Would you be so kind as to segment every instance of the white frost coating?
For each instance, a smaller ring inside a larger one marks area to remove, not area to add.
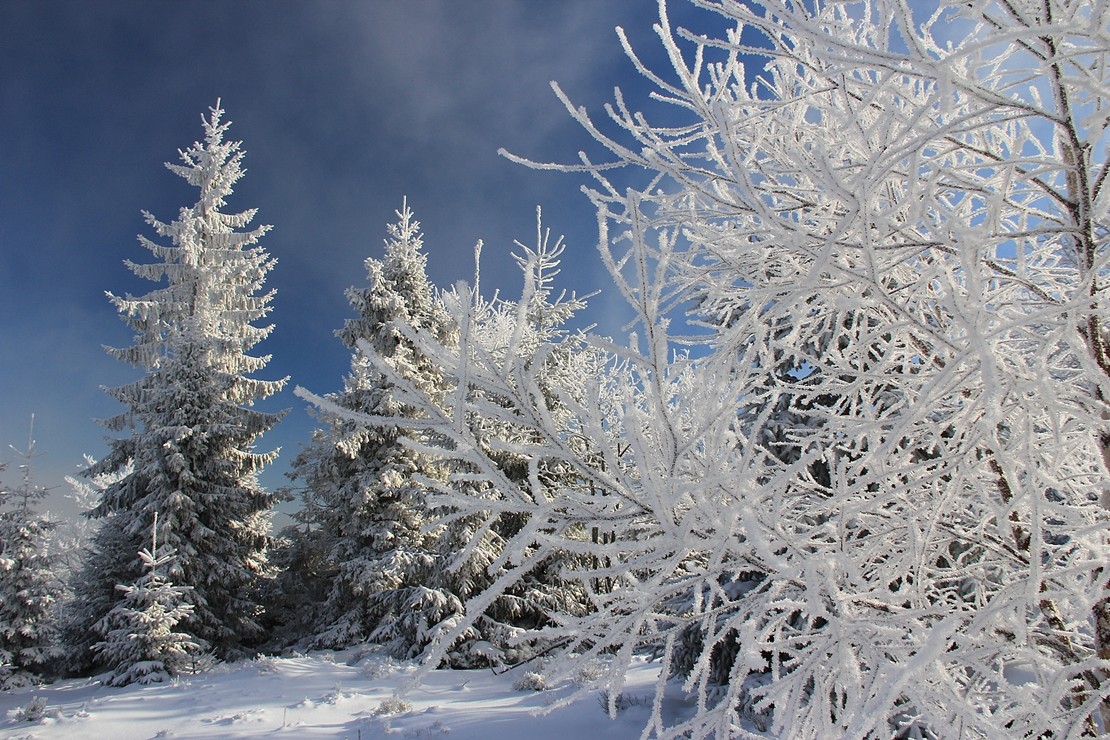
[[[241,143],[224,139],[229,126],[218,103],[203,120],[204,138],[180,153],[182,163],[166,166],[198,188],[196,204],[180,209],[176,220],[167,224],[144,212],[144,219],[167,244],[140,237],[140,243],[158,259],[151,265],[126,264],[136,275],[163,283],[142,297],[109,297],[135,335],[133,345],[108,352],[145,372],[137,382],[105,391],[127,408],[104,424],[126,435],[113,441],[111,453],[85,472],[90,479],[120,473],[103,488],[98,505],[89,513],[100,521],[79,577],[71,630],[76,649],[74,670],[88,668],[91,644],[112,639],[105,630],[118,628],[104,618],[130,594],[146,599],[146,592],[120,592],[116,585],[136,586],[150,575],[137,554],[145,545],[152,515],[158,512],[158,541],[177,553],[161,575],[175,583],[186,609],[177,628],[198,641],[207,641],[217,653],[232,658],[261,633],[261,606],[255,594],[260,578],[272,571],[267,559],[267,533],[274,496],[258,487],[257,475],[278,453],[255,451],[255,441],[282,417],[250,408],[254,402],[279,392],[287,380],[261,380],[249,376],[266,365],[270,357],[249,354],[274,328],[255,324],[269,316],[273,291],[265,291],[265,277],[276,263],[259,243],[270,226],[244,230],[256,211],[228,214],[222,210],[243,172]]]
[[[526,521],[515,514],[520,508],[497,500],[513,481],[554,480],[557,473],[520,455],[520,426],[502,400],[502,389],[468,379],[469,362],[454,362],[449,370],[423,353],[423,342],[449,348],[454,357],[503,357],[509,347],[526,345],[537,353],[537,373],[511,378],[533,397],[542,396],[573,359],[549,352],[546,343],[580,304],[574,299],[550,298],[549,278],[557,268],[560,243],[551,246],[541,228],[536,249],[523,248],[519,260],[529,280],[525,299],[517,304],[496,299],[487,301],[461,283],[454,292],[436,295],[427,279],[417,225],[406,205],[391,227],[384,260],[367,259],[369,287],[347,292],[359,314],[339,334],[355,354],[343,393],[321,398],[298,388],[298,393],[317,405],[328,425],[294,464],[295,475],[306,482],[304,522],[314,526],[299,541],[328,565],[327,600],[316,616],[309,614],[311,645],[336,647],[367,641],[381,644],[397,658],[420,656],[431,642],[449,646],[438,658],[455,667],[505,664],[531,657],[551,646],[544,631],[550,615],[582,611],[583,591],[567,586],[561,575],[562,553],[548,553],[540,565],[518,566],[535,555],[529,533],[547,522],[542,512]],[[479,512],[443,508],[442,494],[459,488],[483,509]],[[474,470],[468,462],[477,445],[490,459],[487,470]],[[509,593],[487,588],[507,571],[515,573]],[[420,405],[408,405],[413,389],[421,395]],[[442,459],[446,448],[461,462]]]
[[[0,691],[37,684],[47,675],[52,663],[62,656],[59,636],[54,617],[59,600],[54,581],[55,556],[46,546],[53,524],[35,509],[49,491],[34,482],[33,462],[36,457],[32,415],[27,447],[23,450],[10,446],[19,460],[20,483],[12,487],[0,479]],[[0,473],[7,467],[0,463]]]
[[[567,101],[567,112],[611,152],[611,161],[549,168],[588,172],[602,225],[602,259],[637,318],[631,345],[590,340],[612,358],[571,392],[556,384],[545,397],[529,391],[541,352],[510,333],[506,352],[458,351],[421,332],[405,330],[425,355],[476,391],[446,398],[464,406],[444,409],[399,380],[399,397],[443,425],[444,458],[469,471],[444,487],[443,500],[459,512],[483,516],[495,508],[545,520],[509,547],[530,563],[566,548],[586,555],[567,572],[589,592],[590,613],[559,617],[547,633],[569,649],[546,666],[550,674],[571,676],[581,659],[613,654],[617,667],[602,680],[619,691],[622,663],[640,646],[658,648],[692,693],[695,715],[664,728],[657,712],[645,735],[708,737],[769,731],[783,737],[1072,737],[1105,729],[1110,640],[1106,491],[1110,372],[1104,291],[1107,278],[1107,131],[1098,124],[1110,104],[1108,5],[1060,0],[945,4],[929,17],[897,0],[824,4],[694,0],[735,24],[723,38],[700,39],[670,28],[662,1],[659,31],[676,69],[665,77],[641,68],[679,116],[655,127],[618,97],[603,125]],[[560,476],[505,477],[474,430],[450,423],[462,414],[498,414],[518,428],[513,451]],[[457,321],[483,325],[471,300],[446,301]],[[432,647],[430,665],[468,628],[465,619]],[[482,480],[497,494],[494,502],[467,495]],[[498,593],[514,588],[519,566],[491,586]]]

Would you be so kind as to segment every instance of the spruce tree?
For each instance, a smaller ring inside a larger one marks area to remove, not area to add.
[[[90,477],[134,465],[131,473],[108,487],[91,515],[101,520],[77,593],[85,605],[73,628],[78,651],[106,638],[103,619],[123,597],[115,585],[134,583],[142,576],[142,563],[133,556],[143,545],[151,515],[160,512],[158,539],[178,554],[165,575],[189,591],[184,597],[193,608],[181,625],[192,637],[208,642],[220,657],[234,658],[260,636],[258,586],[271,570],[267,560],[268,522],[275,497],[258,486],[257,474],[278,452],[254,452],[254,441],[282,417],[250,408],[254,402],[278,392],[287,380],[259,380],[249,375],[265,367],[270,357],[247,354],[274,329],[254,324],[269,313],[273,291],[262,292],[265,276],[276,263],[257,242],[271,227],[246,228],[257,212],[224,213],[227,198],[243,174],[241,142],[224,140],[228,127],[218,102],[203,123],[205,138],[180,153],[182,163],[165,165],[200,191],[197,202],[167,224],[144,212],[145,219],[168,245],[140,236],[141,243],[159,260],[152,264],[125,263],[137,276],[166,284],[141,297],[108,295],[136,336],[133,346],[108,352],[146,372],[138,381],[106,391],[128,408],[105,423],[108,429],[130,433],[113,441],[110,454],[85,472]]]
[[[327,598],[321,608],[312,645],[338,647],[366,640],[385,642],[396,655],[412,658],[428,639],[402,627],[413,619],[431,625],[462,606],[449,596],[428,588],[443,559],[434,551],[434,536],[425,530],[426,480],[442,475],[426,457],[403,444],[398,429],[365,427],[324,412],[327,427],[294,462],[292,477],[305,483],[305,507],[301,517],[311,529],[309,537],[325,561],[319,575],[327,581]],[[423,329],[442,341],[451,341],[452,326],[428,279],[419,226],[406,202],[397,214],[399,221],[389,227],[384,259],[366,259],[368,286],[346,293],[357,314],[336,334],[354,352],[343,392],[329,397],[330,404],[348,411],[389,418],[412,418],[413,411],[394,399],[389,379],[367,357],[371,352],[394,371],[435,396],[441,374],[397,328],[401,325]]]
[[[34,443],[33,437],[26,451],[16,451],[23,459],[21,484],[13,489],[0,486],[0,690],[33,683],[50,670],[51,662],[61,654],[55,620],[56,601],[52,592],[51,564],[45,545],[51,524],[35,511],[32,504],[46,496],[46,489],[33,483],[31,471]]]
[[[112,669],[106,683],[112,686],[123,686],[133,683],[147,684],[160,682],[180,673],[205,646],[203,642],[175,630],[177,624],[192,613],[194,606],[186,602],[190,587],[173,585],[163,573],[171,568],[177,557],[172,548],[158,548],[156,512],[151,530],[151,548],[139,551],[138,558],[145,573],[133,584],[116,586],[122,597],[97,627],[106,637],[93,647],[100,661]]]
[[[541,246],[519,258],[528,278],[527,296],[519,303],[496,298],[487,302],[467,292],[447,291],[430,304],[400,296],[375,277],[381,266],[369,260],[372,290],[351,295],[356,306],[363,307],[364,322],[348,322],[343,339],[357,348],[347,395],[321,398],[301,392],[333,419],[329,434],[320,434],[298,461],[295,473],[309,484],[303,516],[317,526],[316,535],[337,543],[332,533],[354,521],[369,535],[390,523],[389,538],[377,536],[374,562],[360,561],[332,544],[331,555],[337,584],[355,583],[344,571],[357,573],[364,591],[334,600],[359,618],[336,622],[317,638],[317,645],[339,645],[363,639],[383,644],[397,657],[414,657],[454,628],[472,608],[482,613],[441,659],[452,668],[511,663],[534,655],[546,645],[535,630],[548,626],[554,613],[582,613],[586,599],[584,591],[562,579],[560,570],[570,563],[564,552],[555,554],[527,572],[516,587],[484,603],[481,594],[510,566],[505,544],[529,524],[528,518],[487,512],[463,515],[439,501],[449,478],[464,479],[473,474],[466,464],[456,465],[445,436],[420,433],[420,426],[444,414],[437,404],[448,393],[482,396],[483,411],[461,419],[508,477],[523,482],[529,478],[528,461],[513,449],[527,440],[498,394],[476,390],[462,373],[443,373],[441,366],[428,362],[420,348],[425,342],[484,357],[529,352],[543,368],[537,390],[552,397],[572,387],[588,364],[586,356],[576,355],[562,325],[581,304],[575,299],[552,299],[550,281],[556,273],[562,243],[551,246],[541,230]],[[414,263],[398,260],[409,240],[398,238],[389,244],[384,265]],[[498,490],[478,482],[468,490],[473,500],[496,502]],[[363,446],[361,455],[344,451],[346,440],[388,440],[389,446]],[[361,397],[350,393],[356,382],[372,383],[374,404],[360,404]],[[418,411],[406,403],[414,388],[429,405]],[[402,212],[402,221],[390,230],[397,236],[416,229]],[[434,322],[413,306],[435,306]],[[560,471],[545,468],[541,474],[548,481],[560,477]],[[426,284],[421,263],[419,278],[408,277],[407,285]],[[467,346],[459,345],[455,327],[462,327]],[[433,296],[430,286],[414,295]],[[364,508],[351,516],[351,502]],[[578,483],[564,478],[569,489]]]
[[[530,516],[498,510],[501,492],[486,482],[463,482],[477,472],[470,463],[453,459],[447,466],[454,484],[475,501],[490,500],[490,511],[465,514],[441,504],[434,514],[442,520],[436,547],[447,559],[448,566],[437,575],[443,589],[454,595],[462,605],[478,598],[485,603],[483,612],[446,652],[445,663],[462,668],[523,662],[551,649],[554,644],[542,631],[561,618],[582,616],[589,610],[586,590],[564,573],[582,565],[582,558],[562,549],[536,558],[533,567],[524,570],[515,584],[490,600],[481,596],[517,562],[534,554],[531,547],[512,553],[512,540],[539,521]],[[537,243],[534,249],[517,241],[514,256],[524,275],[524,291],[519,303],[497,296],[489,301],[467,291],[446,293],[445,300],[456,323],[464,327],[463,342],[475,368],[481,366],[483,358],[517,358],[533,372],[526,392],[542,398],[553,421],[565,419],[567,411],[562,399],[578,394],[583,378],[597,375],[599,354],[583,350],[579,335],[566,327],[585,303],[574,295],[554,295],[554,283],[565,246],[561,238],[552,243],[537,208]],[[561,488],[566,495],[583,492],[584,482],[557,464],[531,459],[527,451],[536,439],[509,403],[510,388],[493,388],[461,378],[453,378],[464,385],[454,391],[467,397],[475,410],[467,415],[467,423],[480,449],[510,482],[531,493],[534,480]],[[432,634],[447,633],[468,609],[460,608],[456,617],[437,625]],[[579,526],[571,535],[583,545],[590,533]]]

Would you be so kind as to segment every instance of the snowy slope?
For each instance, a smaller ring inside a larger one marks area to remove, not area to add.
[[[450,738],[454,740],[496,740],[500,738],[535,740],[624,740],[638,737],[648,721],[658,667],[645,663],[634,667],[623,695],[629,700],[615,719],[610,719],[596,693],[542,715],[539,711],[578,688],[569,684],[541,692],[513,688],[529,666],[497,676],[488,670],[434,672],[403,696],[410,706],[389,713],[395,692],[415,673],[415,666],[372,655],[365,658],[349,651],[285,658],[270,658],[217,667],[194,676],[185,676],[170,684],[108,688],[88,680],[65,680],[49,686],[0,693],[0,738],[136,740],[157,737],[189,738],[308,737],[353,738]],[[22,719],[37,697],[46,702],[41,719]]]

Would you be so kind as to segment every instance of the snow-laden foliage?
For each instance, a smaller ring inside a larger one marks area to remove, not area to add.
[[[181,625],[188,634],[210,643],[220,656],[234,656],[259,635],[258,581],[270,572],[266,554],[268,521],[274,497],[259,487],[256,475],[277,453],[254,451],[255,440],[281,417],[249,407],[280,390],[286,381],[259,380],[250,375],[264,368],[270,357],[248,354],[274,327],[253,324],[268,315],[273,292],[262,292],[266,275],[275,263],[258,242],[269,226],[246,229],[256,212],[225,213],[226,199],[243,173],[241,142],[225,141],[228,125],[218,104],[203,121],[205,138],[181,152],[181,163],[165,165],[200,191],[195,205],[181,209],[176,220],[165,224],[147,212],[146,220],[167,245],[139,237],[158,262],[126,265],[138,276],[166,284],[140,297],[108,295],[135,334],[134,345],[109,352],[145,372],[136,382],[106,391],[128,408],[105,425],[128,435],[113,441],[110,455],[87,470],[89,477],[123,469],[130,461],[133,471],[107,488],[92,515],[101,521],[76,592],[84,610],[74,629],[78,654],[107,636],[95,628],[124,596],[115,586],[137,582],[143,567],[133,554],[143,547],[153,512],[160,513],[158,539],[178,554],[165,576],[189,591],[185,598],[194,608]]]
[[[71,507],[82,514],[76,517],[70,516],[60,517],[52,513],[51,520],[53,525],[47,543],[47,548],[52,564],[53,589],[62,605],[67,608],[73,606],[73,587],[84,564],[88,559],[91,545],[96,529],[96,522],[83,514],[95,508],[101,499],[105,490],[131,474],[133,466],[129,463],[122,468],[90,477],[78,476],[65,476],[65,481],[70,487],[70,492],[66,497]],[[86,454],[84,468],[92,467],[97,461],[91,456]],[[60,619],[65,622],[67,617],[63,614]]]
[[[456,667],[517,663],[547,652],[560,643],[545,632],[559,614],[582,615],[589,607],[585,591],[563,571],[582,557],[580,541],[569,549],[553,551],[532,561],[530,568],[518,574],[510,588],[494,592],[489,590],[511,563],[508,552],[512,542],[530,527],[529,516],[494,505],[490,509],[479,511],[483,501],[496,501],[502,494],[483,477],[469,478],[475,470],[465,456],[443,455],[450,438],[438,433],[429,437],[425,453],[443,459],[458,492],[472,503],[465,509],[455,509],[438,494],[429,499],[443,525],[436,548],[447,557],[448,571],[442,576],[460,600],[458,615],[436,626],[442,636],[462,622],[463,602],[468,613],[482,612],[466,622],[445,654],[447,663]],[[566,416],[557,399],[563,394],[574,394],[581,377],[597,374],[597,354],[589,351],[564,327],[585,304],[574,295],[554,295],[554,282],[565,246],[560,238],[553,243],[537,208],[536,248],[518,243],[514,257],[525,274],[525,292],[518,303],[497,295],[488,300],[463,285],[443,294],[444,304],[459,329],[459,342],[452,350],[456,367],[460,357],[505,358],[514,352],[531,358],[530,390],[550,400],[552,418]],[[504,476],[527,488],[533,475],[571,487],[582,483],[557,466],[534,471],[521,447],[532,436],[528,426],[517,424],[512,402],[502,398],[500,390],[482,383],[470,384],[463,378],[450,389],[455,396],[467,396],[470,412],[453,422],[466,424],[484,453]],[[584,528],[577,528],[573,536],[582,541],[589,535]],[[432,482],[437,494],[444,492],[443,478]]]
[[[190,615],[195,607],[185,599],[192,587],[174,585],[164,574],[173,564],[176,554],[171,547],[157,547],[157,513],[151,531],[151,547],[137,552],[144,574],[133,584],[116,586],[123,596],[96,628],[106,638],[92,647],[100,662],[111,670],[105,681],[110,686],[123,686],[133,683],[145,684],[162,682],[185,671],[205,648],[205,643],[175,629],[178,623]]]
[[[502,353],[471,352],[470,310],[461,314],[458,348],[411,329],[405,334],[456,383],[440,402],[396,376],[396,396],[423,414],[409,426],[440,438],[453,473],[440,492],[457,515],[516,516],[526,523],[503,549],[504,572],[427,655],[433,665],[495,599],[556,551],[574,549],[589,556],[565,573],[589,591],[590,611],[558,616],[547,634],[569,647],[547,670],[570,677],[583,657],[616,654],[604,682],[619,697],[624,666],[639,647],[651,647],[690,690],[697,711],[672,727],[661,720],[662,683],[646,735],[724,737],[766,729],[781,737],[1028,737],[1093,735],[1105,727],[1110,616],[1107,600],[1107,397],[1110,381],[1106,310],[1109,9],[1090,1],[945,3],[933,13],[893,0],[825,4],[694,0],[732,24],[719,39],[672,30],[662,1],[658,31],[674,68],[664,76],[637,65],[675,110],[656,126],[620,99],[608,111],[611,132],[568,103],[568,110],[613,156],[557,168],[588,172],[602,227],[602,258],[637,320],[631,342],[606,345],[613,363],[579,379],[574,393],[540,389],[536,376],[554,347],[531,348],[516,334]],[[526,465],[526,476],[508,476],[468,419],[493,413],[522,431],[507,448]],[[608,536],[581,538],[595,526]]]
[[[307,531],[290,535],[298,550],[301,567],[306,588],[327,594],[313,618],[303,618],[310,626],[312,646],[341,647],[368,640],[383,642],[400,658],[418,654],[429,639],[427,629],[458,609],[457,599],[435,586],[436,573],[442,570],[442,558],[434,550],[434,535],[425,529],[425,484],[419,479],[441,475],[428,458],[400,445],[396,428],[366,428],[324,411],[325,428],[316,432],[312,444],[295,459],[291,477],[302,482],[304,506],[298,517]],[[343,392],[329,396],[330,403],[347,410],[400,419],[414,412],[394,398],[391,385],[365,356],[372,352],[432,398],[438,397],[440,371],[392,326],[394,321],[425,330],[442,342],[450,343],[452,327],[427,278],[419,224],[406,202],[388,229],[384,259],[367,258],[367,287],[346,292],[357,314],[336,334],[354,352]]]
[[[393,392],[397,378],[438,404],[445,389],[442,370],[419,351],[403,331],[420,331],[436,338],[438,345],[456,347],[458,318],[472,309],[477,316],[468,325],[484,352],[504,352],[512,332],[526,331],[535,347],[571,315],[571,305],[545,302],[546,294],[536,296],[524,314],[507,300],[475,301],[450,293],[440,300],[427,279],[417,223],[406,206],[391,229],[384,260],[368,259],[369,288],[348,293],[360,317],[347,323],[339,335],[355,352],[344,392],[324,398],[303,394],[318,404],[330,427],[317,433],[312,446],[298,457],[293,476],[306,482],[305,507],[298,516],[310,528],[289,535],[297,565],[314,569],[298,592],[313,592],[312,579],[331,581],[314,645],[340,646],[364,640],[384,644],[395,657],[414,657],[463,619],[464,604],[495,581],[503,544],[520,530],[519,518],[505,517],[488,524],[482,516],[448,516],[436,527],[428,523],[438,503],[428,495],[441,487],[449,469],[439,458],[440,439],[417,436],[403,443],[398,430],[424,414],[398,400]],[[554,562],[545,562],[509,591],[499,595],[454,643],[443,659],[454,667],[516,662],[542,648],[525,634],[547,623],[550,612],[581,610],[581,592],[560,580]],[[485,415],[470,419],[485,444],[508,443],[512,428]],[[494,452],[504,469],[521,466],[511,453]],[[367,416],[392,422],[368,427],[351,419]]]
[[[62,655],[56,621],[57,600],[53,591],[52,562],[44,547],[52,525],[33,508],[48,492],[34,482],[32,471],[35,443],[32,435],[26,450],[15,450],[22,461],[19,466],[21,481],[15,488],[9,488],[0,481],[0,690],[31,684],[53,670],[53,662]]]

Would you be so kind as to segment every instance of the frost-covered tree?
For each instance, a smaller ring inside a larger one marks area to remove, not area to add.
[[[86,472],[91,477],[133,465],[132,472],[108,487],[91,515],[101,521],[77,591],[85,607],[74,628],[78,652],[107,637],[95,628],[124,596],[115,586],[137,582],[143,567],[133,554],[142,548],[153,512],[160,512],[158,539],[178,554],[165,576],[189,591],[185,598],[194,608],[181,624],[182,631],[209,643],[220,657],[235,657],[260,636],[258,586],[271,570],[267,562],[268,524],[274,497],[258,485],[257,474],[278,453],[255,451],[254,442],[281,417],[252,408],[253,403],[280,391],[286,380],[258,380],[251,375],[265,367],[270,357],[248,354],[274,327],[254,324],[269,313],[273,292],[262,292],[265,278],[275,262],[257,242],[270,227],[246,228],[256,212],[225,213],[226,199],[243,173],[241,142],[225,141],[228,125],[218,104],[203,121],[205,138],[181,152],[181,163],[166,166],[199,190],[198,201],[166,224],[147,212],[146,220],[167,245],[140,236],[141,243],[159,260],[150,264],[126,263],[137,276],[166,284],[141,297],[108,295],[136,336],[133,346],[109,352],[145,372],[138,381],[107,391],[128,408],[105,425],[127,435],[113,441],[110,453]]]
[[[434,550],[434,534],[426,530],[425,479],[441,476],[429,458],[402,445],[396,428],[366,428],[325,411],[321,416],[327,424],[293,463],[292,478],[302,483],[304,506],[299,516],[308,531],[297,539],[303,552],[319,555],[301,557],[302,564],[312,562],[319,573],[310,578],[325,579],[326,600],[319,610],[312,645],[338,647],[369,640],[386,643],[395,654],[410,658],[430,638],[422,632],[443,619],[452,608],[450,597],[436,589],[433,582],[443,560]],[[415,412],[394,398],[391,382],[366,358],[370,352],[433,399],[439,394],[440,371],[397,330],[396,324],[416,327],[450,344],[453,328],[427,277],[420,227],[406,201],[389,228],[383,259],[366,259],[367,286],[346,292],[356,315],[336,334],[354,352],[343,392],[329,396],[330,405],[350,411],[402,420]]]
[[[87,560],[96,529],[96,522],[83,514],[97,507],[105,490],[132,473],[131,465],[126,465],[122,469],[108,472],[89,478],[82,476],[66,476],[65,481],[70,487],[70,492],[67,496],[70,506],[82,514],[75,517],[55,518],[55,524],[50,533],[48,548],[52,564],[53,588],[65,610],[73,607],[73,588]],[[91,455],[85,455],[84,469],[96,465],[96,461]],[[67,617],[63,614],[61,620],[64,624]]]
[[[65,652],[65,673],[75,675],[92,670],[95,657],[90,647],[101,637],[92,631],[93,622],[88,621],[96,614],[107,614],[118,598],[111,578],[116,577],[122,582],[129,577],[132,567],[131,558],[119,558],[118,554],[132,541],[112,525],[90,517],[108,489],[124,480],[133,472],[133,466],[129,461],[122,468],[89,475],[70,476],[66,479],[72,490],[72,499],[80,513],[75,520],[62,520],[51,533],[50,550],[52,558],[54,589],[61,603],[59,622]],[[97,464],[95,458],[85,455],[86,470]]]
[[[506,593],[540,559],[575,543],[575,529],[605,521],[615,535],[586,549],[597,557],[576,572],[595,608],[549,629],[571,649],[548,670],[570,675],[583,657],[613,655],[605,683],[616,698],[628,660],[640,646],[656,651],[670,674],[682,641],[696,634],[695,656],[681,667],[695,712],[671,726],[664,724],[662,681],[647,734],[724,738],[765,729],[784,737],[1025,737],[1094,735],[1105,729],[1108,684],[1107,399],[1110,383],[1104,299],[1110,222],[1107,213],[1110,16],[1105,5],[1083,1],[943,3],[933,8],[884,0],[824,4],[693,0],[728,21],[730,30],[713,39],[671,28],[663,1],[658,30],[674,71],[657,75],[633,58],[673,111],[656,126],[618,97],[607,129],[568,103],[568,110],[613,156],[572,166],[596,178],[590,194],[600,213],[602,258],[638,321],[631,342],[605,345],[614,363],[557,401],[572,414],[556,418],[551,401],[535,390],[535,364],[525,351],[477,358],[414,333],[416,345],[462,384],[495,389],[515,423],[531,432],[515,449],[530,466],[527,486],[506,475],[463,419],[486,410],[472,396],[447,394],[443,413],[411,386],[398,389],[467,474],[451,479],[443,494],[457,511],[516,513],[530,522],[506,548],[511,566],[478,602]],[[536,474],[554,464],[589,483],[589,496]],[[481,612],[471,610],[430,652],[433,663]],[[476,501],[466,493],[480,483],[499,493],[495,501]]]
[[[465,483],[474,471],[470,462],[442,449],[454,444],[437,435],[429,453],[448,461],[449,476],[472,505],[465,510],[456,510],[436,495],[431,500],[443,523],[436,548],[450,557],[448,569],[440,576],[460,602],[459,613],[480,611],[445,654],[447,663],[459,667],[520,662],[547,652],[556,644],[544,631],[564,615],[580,615],[590,608],[585,590],[563,572],[583,557],[582,544],[590,533],[582,526],[567,534],[577,540],[570,549],[556,551],[533,561],[511,586],[486,602],[485,593],[520,557],[510,551],[510,545],[529,525],[530,515],[501,508],[499,490],[481,477]],[[517,242],[514,257],[524,273],[524,292],[518,303],[498,296],[487,300],[464,286],[444,293],[444,303],[462,335],[455,357],[500,358],[516,355],[529,364],[528,392],[544,397],[550,403],[552,420],[562,420],[567,414],[558,401],[561,394],[574,394],[583,377],[597,374],[598,354],[583,347],[580,337],[565,327],[586,304],[574,295],[554,295],[554,283],[565,246],[561,239],[552,243],[537,208],[537,245],[534,249]],[[589,485],[557,463],[533,465],[526,452],[533,435],[528,425],[518,425],[512,403],[502,398],[502,389],[456,375],[451,394],[467,398],[470,410],[464,420],[482,451],[506,477],[527,489],[539,478],[548,486],[559,485],[569,491]],[[440,632],[456,625],[457,618],[440,625]],[[493,502],[488,510],[475,510],[483,501]],[[443,480],[436,482],[437,493],[442,493]]]
[[[31,467],[35,444],[32,434],[26,450],[15,450],[22,460],[20,464],[21,483],[11,490],[0,482],[0,690],[33,683],[53,669],[52,662],[61,656],[56,619],[56,599],[52,587],[51,562],[45,547],[51,525],[33,507],[47,495],[46,489],[34,483]]]
[[[317,483],[308,487],[313,493],[330,490],[318,481],[350,481],[369,493],[409,486],[410,530],[393,525],[389,538],[378,536],[376,559],[371,567],[348,557],[346,568],[358,564],[362,592],[341,602],[364,622],[359,635],[388,646],[397,656],[414,657],[458,623],[505,567],[505,545],[520,532],[528,517],[443,510],[438,494],[447,475],[466,476],[466,470],[452,470],[441,449],[443,438],[411,431],[411,425],[425,423],[428,410],[417,412],[394,397],[395,386],[420,387],[423,400],[435,403],[448,389],[439,366],[428,362],[409,337],[414,333],[432,337],[439,346],[455,347],[453,351],[504,356],[514,341],[538,358],[544,342],[565,333],[562,325],[582,305],[578,300],[551,297],[550,278],[555,275],[562,243],[550,246],[542,232],[539,252],[524,249],[521,266],[534,271],[531,294],[520,304],[498,298],[486,301],[464,290],[434,297],[435,323],[419,312],[398,309],[413,302],[398,299],[376,276],[377,261],[368,261],[373,292],[353,295],[368,305],[387,305],[391,311],[378,310],[377,320],[348,328],[344,338],[358,347],[347,391],[359,376],[363,387],[375,388],[390,403],[358,404],[358,396],[309,397],[334,419],[332,435],[340,428],[349,439],[388,440],[390,447],[378,447],[397,460],[420,461],[420,466],[394,467],[397,475],[383,476],[379,466],[368,468],[365,479],[351,478],[352,461],[359,460],[322,434],[315,443],[335,446],[341,454],[319,455],[319,448],[309,450],[299,461]],[[582,612],[585,594],[561,576],[566,553],[537,563],[515,586],[480,607],[480,613],[456,639],[442,661],[457,667],[509,663],[532,656],[551,642],[538,634],[556,612]],[[527,479],[527,463],[513,451],[518,431],[490,389],[474,390],[494,412],[470,415],[465,421],[507,475]],[[338,486],[330,497],[308,496],[305,509],[318,524],[342,511],[343,500],[371,504],[353,520],[348,513],[340,521],[360,521],[363,532],[388,521],[390,497],[352,497],[349,489]],[[584,362],[565,348],[541,358],[541,393],[557,380],[567,387],[576,383]],[[403,234],[416,232],[404,213],[387,248],[385,275],[407,250]],[[477,502],[497,497],[497,492],[481,482],[467,493]],[[419,361],[397,362],[398,347]],[[460,325],[466,333],[462,345],[455,342]],[[368,417],[380,421],[376,426],[363,423]],[[427,286],[421,262],[419,282]],[[414,379],[413,368],[427,368]],[[435,526],[428,525],[434,515],[441,517]],[[377,339],[384,330],[390,341]],[[410,427],[407,440],[399,431]]]
[[[171,568],[176,556],[172,548],[163,547],[159,552],[157,537],[157,517],[156,513],[151,531],[151,546],[138,552],[144,573],[134,584],[117,586],[123,597],[104,618],[98,629],[106,638],[92,647],[100,662],[111,670],[105,682],[112,686],[123,686],[133,683],[145,684],[162,682],[184,671],[205,647],[204,643],[185,633],[175,631],[176,626],[192,612],[195,607],[186,600],[191,587],[173,585],[164,573]]]

